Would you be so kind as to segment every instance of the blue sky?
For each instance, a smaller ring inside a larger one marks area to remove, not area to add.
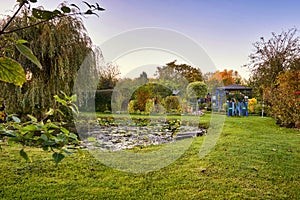
[[[247,63],[248,56],[251,52],[253,48],[252,43],[258,41],[261,36],[269,38],[272,32],[279,33],[283,30],[287,30],[294,27],[300,28],[300,1],[294,0],[232,0],[143,0],[106,0],[92,1],[86,0],[92,3],[98,2],[101,5],[106,8],[106,11],[100,14],[100,18],[90,16],[84,20],[87,30],[92,39],[94,44],[99,46],[112,37],[126,31],[138,28],[149,27],[157,27],[169,29],[180,32],[198,43],[205,51],[214,63],[217,69],[231,69],[238,70],[243,77],[247,77],[249,74],[246,68],[241,68],[241,66]],[[135,67],[150,64],[148,63],[143,63],[143,55],[132,55],[127,58],[123,58],[116,62],[123,68]],[[1,0],[1,4],[0,13],[5,13],[5,10],[11,9],[15,2],[14,0]],[[39,0],[47,8],[54,8],[62,1],[47,0]],[[163,58],[154,59],[153,63],[162,65],[166,62],[174,60],[171,54]],[[84,6],[81,2],[77,0],[73,1],[69,2]]]

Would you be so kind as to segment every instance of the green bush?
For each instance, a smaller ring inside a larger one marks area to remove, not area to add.
[[[171,113],[179,113],[181,112],[181,108],[179,100],[177,96],[168,96],[167,98],[166,96],[164,103],[165,101],[165,106],[166,112]]]

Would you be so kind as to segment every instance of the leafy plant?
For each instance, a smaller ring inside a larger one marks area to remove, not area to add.
[[[25,122],[21,122],[21,121],[18,117],[14,115],[10,115],[9,118],[10,120],[4,124],[0,124],[0,139],[5,140],[10,144],[17,143],[23,146],[20,151],[20,155],[27,161],[31,161],[30,157],[29,157],[25,151],[26,146],[42,148],[45,152],[51,150],[53,153],[52,157],[56,163],[61,162],[64,157],[64,154],[71,154],[73,153],[67,149],[70,148],[75,148],[79,143],[78,138],[76,134],[71,132],[64,127],[65,122],[54,122],[50,120],[51,116],[52,116],[58,113],[61,115],[65,115],[61,108],[65,108],[72,111],[73,113],[78,114],[78,110],[74,102],[77,98],[74,96],[69,97],[64,94],[64,98],[61,98],[56,95],[54,98],[58,104],[61,104],[56,108],[50,108],[48,112],[44,114],[44,119],[40,121],[34,116],[28,115],[29,120]]]

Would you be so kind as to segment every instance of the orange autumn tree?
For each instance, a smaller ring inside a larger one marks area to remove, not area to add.
[[[216,87],[223,86],[225,86],[233,84],[241,84],[242,79],[238,72],[237,71],[224,69],[223,71],[219,71],[219,70],[212,74],[210,78],[208,78],[207,83],[208,87],[211,92],[215,91]]]

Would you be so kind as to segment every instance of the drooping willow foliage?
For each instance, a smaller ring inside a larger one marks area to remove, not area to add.
[[[53,96],[62,91],[71,96],[75,78],[82,63],[85,59],[92,51],[92,44],[90,39],[87,34],[80,17],[67,17],[57,18],[42,24],[18,31],[12,34],[11,37],[17,39],[23,39],[28,41],[27,45],[37,57],[43,66],[42,70],[39,69],[32,63],[13,49],[4,53],[8,56],[16,59],[23,67],[28,76],[27,82],[22,87],[18,87],[11,84],[0,83],[0,96],[6,100],[7,113],[15,113],[21,116],[31,114],[41,118],[43,113],[50,107],[54,106]],[[11,30],[27,26],[34,23],[30,17],[28,12],[24,10],[22,14],[13,21],[9,28]],[[92,65],[92,70],[95,70],[95,65]]]

